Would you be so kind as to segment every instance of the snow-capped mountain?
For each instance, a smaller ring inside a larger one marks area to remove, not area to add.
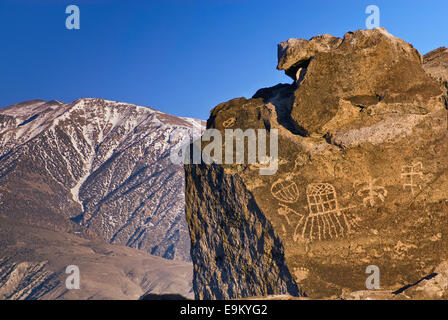
[[[194,130],[201,130],[205,123],[195,119],[175,117],[148,107],[98,99],[80,99],[70,104],[53,101],[32,100],[0,109],[0,215],[19,221],[53,229],[72,233],[89,238],[101,239],[113,244],[124,245],[142,250],[169,259],[190,260],[190,242],[184,216],[184,172],[182,166],[173,164],[170,160],[170,150],[186,137],[179,136],[178,131],[190,133]]]

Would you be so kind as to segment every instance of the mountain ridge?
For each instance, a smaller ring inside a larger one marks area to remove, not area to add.
[[[183,138],[175,135],[180,129],[191,134],[193,130],[201,130],[204,124],[201,120],[173,116],[149,107],[95,98],[81,98],[67,104],[58,101],[30,100],[0,109],[0,200],[3,206],[0,211],[19,220],[94,239],[102,239],[111,243],[131,246],[165,258],[189,261],[189,238],[183,215],[183,169],[170,163],[169,154],[171,149],[181,143]]]

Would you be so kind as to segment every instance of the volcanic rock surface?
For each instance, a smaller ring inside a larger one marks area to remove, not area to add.
[[[448,83],[448,72],[447,74],[448,66],[448,48],[442,47],[428,53],[424,57],[424,70],[428,73],[434,78],[445,84]]]
[[[436,273],[448,256],[448,160],[447,89],[439,79],[448,74],[444,61],[445,49],[423,57],[411,45],[381,29],[348,32],[342,39],[326,35],[307,40],[293,39],[279,45],[279,67],[292,77],[294,82],[260,90],[250,99],[239,98],[220,104],[212,110],[206,127],[220,130],[224,134],[224,129],[278,129],[279,167],[276,175],[259,175],[259,165],[186,164],[186,214],[191,236],[191,250],[194,267],[193,284],[196,298],[221,299],[275,295],[308,296],[312,298],[337,298],[349,293],[366,290],[366,266],[379,266],[381,291],[393,292]],[[437,292],[436,296],[443,297],[444,293]]]

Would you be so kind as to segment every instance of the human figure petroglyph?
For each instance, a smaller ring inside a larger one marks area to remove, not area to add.
[[[226,120],[222,123],[223,127],[228,128],[233,127],[236,122],[236,120],[233,116],[232,118],[230,118]]]
[[[412,195],[415,195],[416,188],[417,189],[421,190],[421,185],[417,183],[416,178],[417,180],[417,177],[423,178],[423,166],[422,162],[418,162],[414,164],[412,164],[408,166],[403,166],[402,168],[401,179],[405,179],[405,183],[403,185],[403,189],[406,190],[406,188],[410,188]]]
[[[275,199],[287,203],[295,203],[299,198],[299,194],[300,196],[299,190],[295,182],[289,180],[283,179],[279,179],[273,184],[271,188],[271,192]]]
[[[384,203],[385,199],[388,194],[388,192],[385,187],[377,185],[376,186],[376,182],[380,179],[370,179],[369,181],[361,185],[365,185],[367,186],[363,188],[359,190],[358,190],[357,194],[362,197],[366,195],[367,196],[363,198],[363,204],[366,208],[370,204],[371,208],[375,206],[378,199],[382,203]]]
[[[306,191],[307,199],[308,211],[307,215],[298,212],[284,204],[283,203],[277,212],[286,219],[289,225],[291,225],[291,221],[289,217],[291,214],[299,217],[299,220],[295,228],[293,236],[293,240],[297,242],[300,238],[312,240],[320,240],[343,237],[352,231],[352,228],[357,226],[356,221],[352,219],[349,219],[345,211],[352,208],[340,208],[339,205],[335,188],[331,184],[325,183],[309,184]]]
[[[286,220],[288,225],[291,225],[291,222],[288,216],[289,210],[289,209],[286,205],[282,204],[280,204],[280,207],[277,211],[279,215],[284,217]]]

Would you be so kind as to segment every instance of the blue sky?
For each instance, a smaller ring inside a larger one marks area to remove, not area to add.
[[[326,33],[342,37],[345,32],[365,28],[365,8],[372,3],[381,9],[381,27],[411,43],[423,54],[441,46],[448,46],[448,0],[417,1],[407,0],[366,1],[360,0],[345,1],[255,0],[86,0],[0,0],[0,107],[31,99],[60,100],[68,103],[81,97],[97,97],[149,106],[176,115],[207,119],[210,111],[216,104],[241,96],[250,97],[260,88],[291,81],[281,72],[276,70],[277,54],[277,43],[293,37],[307,39],[315,35]],[[81,30],[67,30],[65,26],[66,17],[65,8],[71,4],[79,5],[81,13]]]

